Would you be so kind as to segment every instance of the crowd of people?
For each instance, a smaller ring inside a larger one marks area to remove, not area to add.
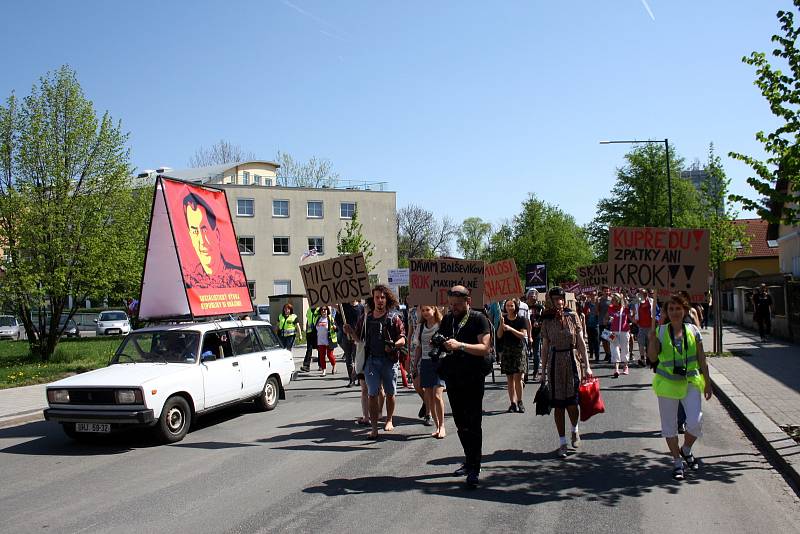
[[[347,387],[360,385],[362,412],[356,423],[370,428],[366,439],[379,439],[381,418],[383,432],[393,432],[398,381],[417,392],[422,403],[418,414],[424,425],[433,427],[432,438],[446,438],[444,392],[449,400],[452,416],[466,458],[455,474],[466,477],[467,488],[478,486],[481,463],[484,383],[495,362],[507,379],[508,413],[525,413],[524,390],[527,376],[546,384],[559,442],[557,456],[567,459],[569,447],[580,447],[579,414],[579,391],[582,380],[592,375],[591,364],[608,363],[613,369],[613,380],[629,375],[631,365],[650,366],[654,372],[653,389],[658,401],[662,434],[673,457],[672,477],[682,480],[686,469],[700,469],[691,449],[702,433],[701,399],[712,396],[700,331],[708,319],[710,300],[693,306],[687,293],[672,295],[668,301],[659,303],[651,290],[613,291],[608,286],[579,295],[568,307],[564,290],[555,286],[545,296],[532,288],[522,296],[473,310],[469,291],[463,286],[452,286],[448,292],[448,308],[427,305],[402,307],[391,288],[377,284],[365,303],[356,302],[307,310],[305,320],[306,353],[300,372],[310,373],[313,350],[317,350],[319,372],[325,377],[329,362],[331,375],[337,370],[333,347],[341,344],[347,369]],[[304,324],[287,303],[274,325],[283,346],[290,349]],[[570,438],[566,433],[566,417],[570,423]],[[679,446],[680,433],[684,434],[684,444]]]

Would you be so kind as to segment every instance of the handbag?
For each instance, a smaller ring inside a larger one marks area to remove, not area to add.
[[[534,398],[535,410],[536,415],[547,415],[551,413],[550,396],[550,390],[547,382],[543,381],[536,393]]]
[[[367,320],[365,315],[364,317],[362,334],[360,340],[356,341],[355,362],[355,373],[359,374],[363,373],[366,360],[366,324]]]
[[[583,378],[579,387],[579,395],[580,417],[580,421],[586,421],[596,414],[605,412],[604,402],[601,395],[600,388],[600,380],[593,375],[589,374]]]

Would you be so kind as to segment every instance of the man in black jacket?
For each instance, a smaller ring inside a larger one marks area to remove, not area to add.
[[[477,311],[470,310],[471,299],[469,292],[464,286],[455,285],[448,292],[450,310],[441,323],[439,332],[449,339],[443,344],[448,354],[440,367],[445,382],[454,420],[465,455],[465,464],[454,473],[458,476],[466,475],[467,488],[475,488],[478,484],[481,464],[482,442],[482,402],[484,394],[485,358],[490,352],[490,328],[487,318]]]

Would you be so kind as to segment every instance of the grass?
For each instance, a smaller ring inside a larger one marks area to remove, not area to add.
[[[59,343],[50,361],[44,362],[30,354],[27,341],[0,341],[0,389],[51,382],[67,376],[106,366],[109,360],[121,342],[121,337],[93,338],[63,341]]]

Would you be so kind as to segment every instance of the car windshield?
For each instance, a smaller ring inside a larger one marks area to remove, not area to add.
[[[147,332],[135,332],[126,337],[111,362],[112,364],[121,363],[142,363],[146,362],[153,363],[184,363],[188,364],[195,363],[200,336],[198,332],[172,331],[149,331]]]
[[[8,316],[0,316],[0,326],[16,326],[16,320],[14,317]]]
[[[127,315],[123,312],[106,312],[101,314],[100,321],[122,321],[127,320]]]

